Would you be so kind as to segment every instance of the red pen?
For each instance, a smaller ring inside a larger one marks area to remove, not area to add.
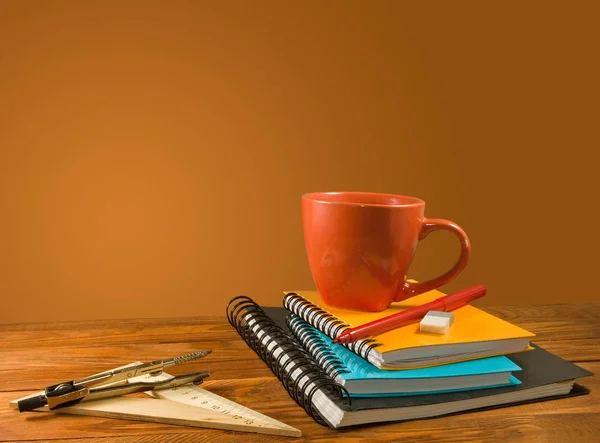
[[[423,305],[414,307],[368,323],[347,330],[333,340],[334,343],[347,344],[369,337],[376,336],[402,326],[420,321],[429,311],[442,311],[449,312],[467,304],[474,300],[484,296],[487,291],[484,285],[476,285],[439,298]]]

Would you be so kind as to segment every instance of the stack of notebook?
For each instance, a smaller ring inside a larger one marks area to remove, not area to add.
[[[435,290],[392,305],[384,312],[373,313],[344,310],[325,305],[316,291],[284,292],[283,307],[261,307],[246,297],[235,297],[228,306],[227,313],[230,322],[244,339],[271,368],[294,399],[319,423],[335,428],[371,423],[407,420],[584,394],[589,391],[574,381],[591,373],[530,343],[533,333],[472,306],[465,306],[453,311],[455,321],[445,335],[421,333],[417,322],[372,338],[345,345],[334,344],[332,340],[345,330],[439,298],[444,294]]]

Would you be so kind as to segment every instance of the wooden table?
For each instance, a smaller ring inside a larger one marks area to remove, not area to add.
[[[8,407],[9,401],[40,390],[57,382],[74,379],[123,365],[135,360],[147,361],[179,355],[203,348],[213,349],[213,354],[199,361],[169,368],[170,373],[177,374],[206,369],[214,372],[202,387],[300,429],[304,436],[294,441],[360,441],[376,441],[519,442],[600,442],[600,381],[597,375],[585,378],[582,383],[591,389],[591,395],[426,420],[369,426],[359,429],[334,431],[316,424],[288,395],[278,380],[237,334],[223,316],[173,319],[148,319],[0,325],[0,441],[46,441],[67,440],[72,443],[194,442],[245,441],[277,442],[291,440],[284,437],[205,429],[122,420],[49,413],[20,413]],[[535,343],[595,373],[600,374],[600,304],[571,304],[524,307],[499,307],[486,310],[536,333]]]

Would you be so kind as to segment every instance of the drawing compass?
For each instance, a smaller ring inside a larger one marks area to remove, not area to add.
[[[137,363],[121,368],[114,369],[77,380],[70,381],[46,387],[43,393],[20,400],[17,404],[19,412],[30,411],[46,406],[51,410],[80,402],[123,395],[135,392],[158,390],[175,387],[191,383],[199,384],[210,375],[207,371],[192,373],[178,376],[158,377],[166,367],[184,363],[204,357],[212,352],[210,350],[201,350],[177,357],[164,360],[158,360],[147,363]],[[147,375],[143,380],[131,381],[127,380]]]

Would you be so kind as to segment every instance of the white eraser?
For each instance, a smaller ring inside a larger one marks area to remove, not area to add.
[[[449,312],[433,311],[429,311],[420,322],[420,331],[423,332],[438,334],[446,334],[453,322],[454,318],[453,314]]]

